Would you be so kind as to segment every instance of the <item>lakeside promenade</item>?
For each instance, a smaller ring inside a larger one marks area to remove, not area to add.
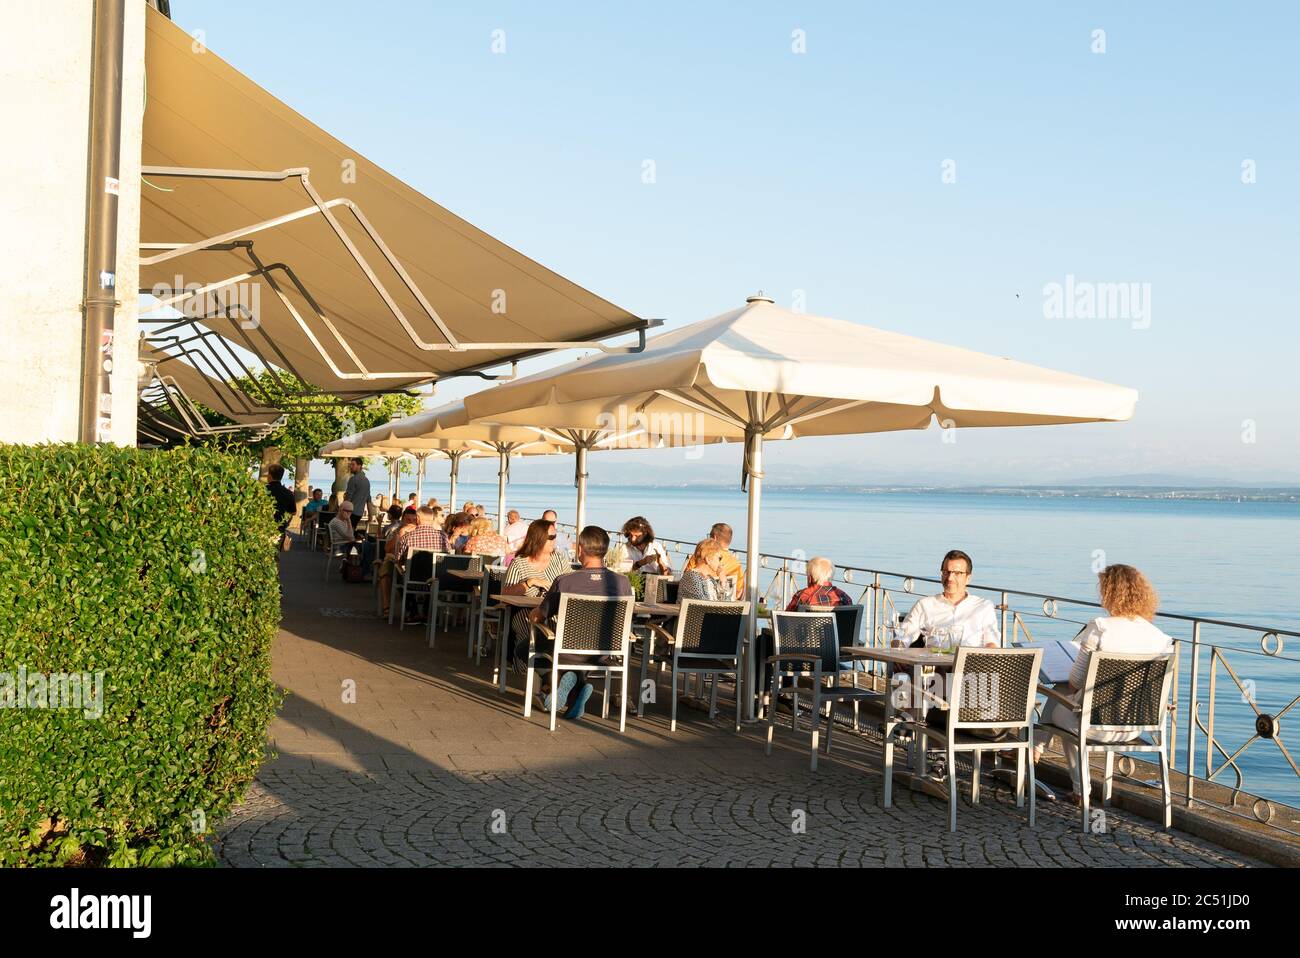
[[[944,802],[923,792],[899,788],[892,809],[882,809],[880,751],[868,736],[836,735],[834,752],[809,772],[806,735],[779,728],[772,757],[763,755],[763,726],[748,726],[737,736],[725,720],[709,721],[703,712],[686,711],[675,735],[668,732],[666,686],[644,718],[629,717],[627,734],[596,717],[561,725],[553,735],[539,718],[522,719],[520,681],[501,697],[490,683],[490,665],[465,658],[463,633],[439,634],[437,650],[426,648],[423,627],[399,631],[375,618],[370,587],[320,581],[322,555],[297,549],[282,556],[283,623],[274,648],[274,677],[290,693],[270,732],[277,758],[264,765],[241,806],[221,825],[216,842],[222,864],[240,867],[287,867],[524,865],[889,866],[1241,867],[1261,861],[1114,807],[1106,810],[1107,831],[1083,835],[1073,805],[1039,801],[1037,828],[1031,829],[1008,788],[987,783],[977,807],[963,797],[957,834],[948,834]]]

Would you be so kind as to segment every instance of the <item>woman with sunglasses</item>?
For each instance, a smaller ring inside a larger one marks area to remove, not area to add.
[[[556,577],[570,571],[570,565],[566,557],[555,552],[556,525],[541,518],[530,523],[523,542],[508,568],[502,588],[502,594],[542,596]],[[511,631],[515,641],[515,663],[517,671],[526,669],[527,650],[530,632],[526,613],[515,613],[513,618]]]

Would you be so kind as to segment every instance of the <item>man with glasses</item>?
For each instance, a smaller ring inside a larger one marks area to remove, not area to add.
[[[924,597],[915,604],[903,622],[903,630],[910,639],[914,640],[921,634],[931,635],[937,629],[947,629],[955,644],[973,647],[996,647],[1000,645],[1000,632],[996,607],[989,600],[970,594],[967,590],[973,568],[971,557],[961,550],[951,550],[944,556],[940,570],[943,592],[938,595]]]

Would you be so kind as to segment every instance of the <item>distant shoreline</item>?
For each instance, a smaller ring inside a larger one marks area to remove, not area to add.
[[[959,495],[1065,499],[1072,498],[1284,503],[1300,503],[1300,487],[1193,487],[1159,486],[1126,487],[1053,485],[1049,486],[969,486],[963,487],[933,486],[790,484],[769,483],[764,486],[765,492],[825,492],[870,495]],[[674,484],[652,483],[637,483],[635,488],[673,490],[697,490],[708,491],[732,488],[733,484],[695,482]],[[519,486],[557,487],[564,483],[520,482],[511,484]]]

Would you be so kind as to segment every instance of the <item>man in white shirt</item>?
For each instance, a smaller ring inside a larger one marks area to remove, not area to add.
[[[509,553],[513,554],[517,551],[526,536],[529,524],[521,520],[520,513],[512,509],[507,514],[507,524],[504,531]]]
[[[974,564],[967,553],[953,549],[945,555],[940,570],[943,592],[939,595],[924,597],[915,604],[903,622],[903,629],[910,640],[915,640],[921,633],[930,634],[936,629],[943,628],[960,631],[960,645],[974,647],[996,647],[1001,644],[999,622],[996,606],[986,599],[969,594],[967,590]]]

